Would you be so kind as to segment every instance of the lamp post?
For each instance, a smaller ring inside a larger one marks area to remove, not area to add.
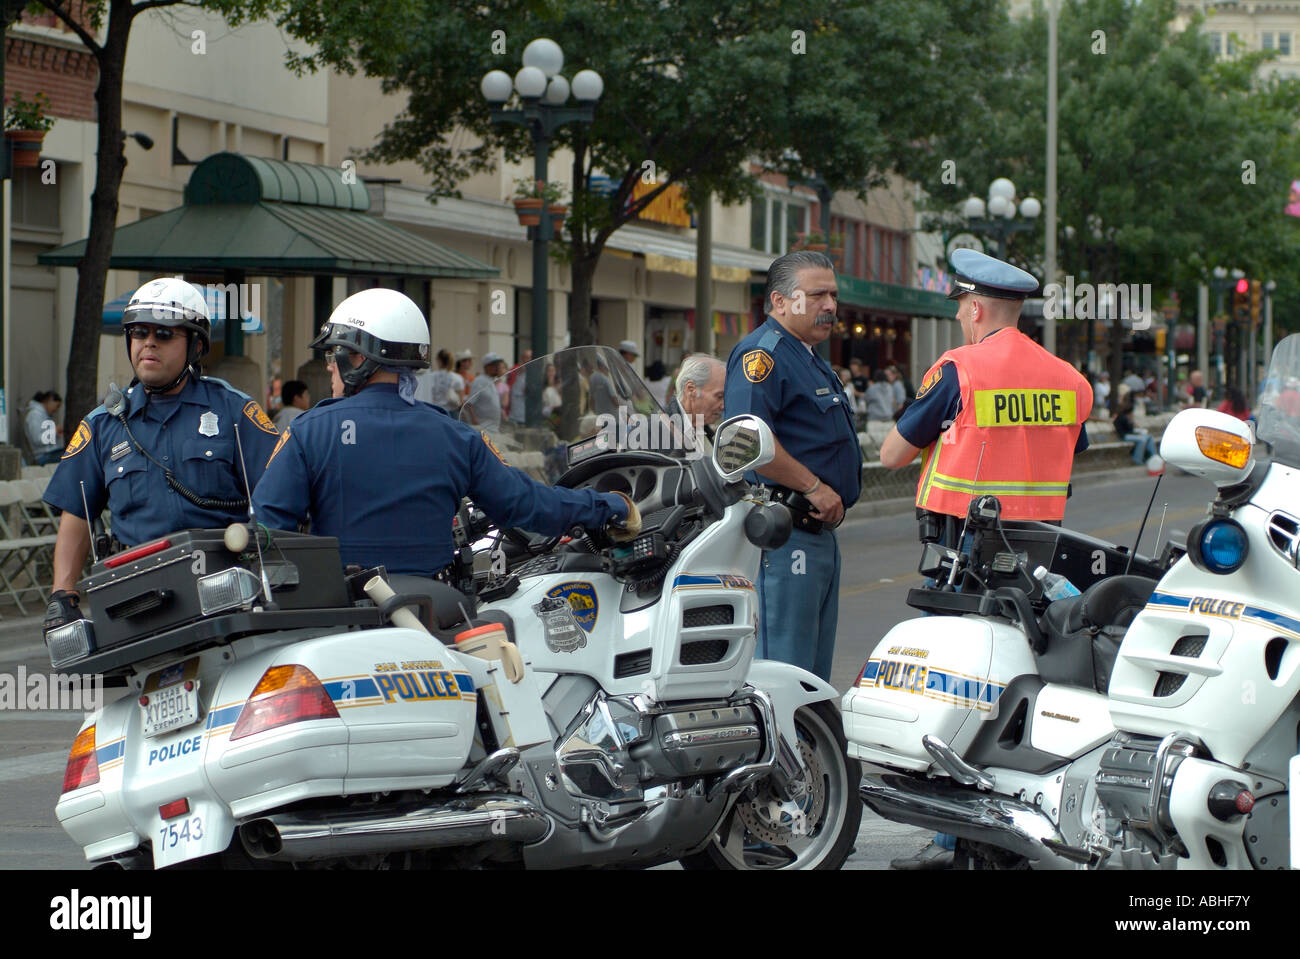
[[[1025,197],[1017,207],[1014,183],[1004,176],[994,180],[988,187],[988,203],[976,196],[971,196],[963,203],[962,214],[972,231],[992,235],[996,239],[998,259],[1005,259],[1005,250],[1007,237],[1014,233],[1033,229],[1035,221],[1042,211],[1041,203],[1035,197]],[[1022,219],[1016,220],[1017,211]]]
[[[1273,295],[1277,287],[1276,281],[1270,280],[1264,284],[1264,314],[1263,337],[1263,359],[1267,370],[1271,363],[1273,348],[1273,318],[1272,311]],[[1255,397],[1248,398],[1253,402]]]
[[[603,92],[603,80],[597,72],[587,69],[574,74],[572,83],[558,73],[565,62],[560,45],[549,39],[539,38],[530,42],[522,52],[523,67],[512,78],[502,70],[489,71],[481,80],[480,89],[485,99],[495,107],[490,114],[491,122],[525,126],[531,135],[534,151],[534,180],[546,182],[550,145],[555,132],[566,123],[593,123],[595,104]],[[548,243],[553,235],[553,222],[547,204],[542,204],[539,225],[528,228],[533,247],[532,349],[535,358],[550,353],[548,303]],[[523,107],[509,110],[502,108],[514,92],[518,94]],[[565,107],[571,92],[579,104],[575,107]]]

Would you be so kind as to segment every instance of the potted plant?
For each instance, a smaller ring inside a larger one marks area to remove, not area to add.
[[[521,225],[532,226],[540,224],[542,206],[547,206],[552,216],[562,220],[568,208],[558,204],[563,195],[562,187],[558,184],[527,178],[522,178],[515,181],[515,193],[512,201]]]
[[[818,252],[826,252],[828,248],[827,236],[819,231],[813,231],[802,237],[802,248],[808,250]]]
[[[844,252],[844,234],[840,233],[831,233],[828,239],[829,245],[828,253],[838,266],[836,267],[842,269]]]
[[[53,126],[54,119],[46,115],[51,103],[44,93],[37,93],[33,100],[28,100],[16,92],[5,110],[5,135],[13,145],[13,166],[33,168],[38,165],[41,145],[46,132]]]

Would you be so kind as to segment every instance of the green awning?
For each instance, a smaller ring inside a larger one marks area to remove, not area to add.
[[[950,300],[942,293],[898,285],[866,280],[842,274],[836,274],[840,303],[866,308],[917,316],[942,318],[955,318],[957,309],[956,301]]]
[[[193,171],[184,206],[116,229],[110,268],[157,272],[214,272],[238,270],[259,275],[405,275],[438,278],[488,279],[499,275],[498,268],[409,232],[363,211],[370,205],[364,186],[344,183],[339,169],[224,153],[206,159]],[[37,257],[43,265],[76,266],[84,254],[85,240],[61,246]]]

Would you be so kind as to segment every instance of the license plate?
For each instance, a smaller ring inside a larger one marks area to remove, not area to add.
[[[199,718],[199,680],[193,679],[163,688],[145,691],[149,703],[140,705],[143,723],[143,737],[149,738],[183,728],[197,722]]]

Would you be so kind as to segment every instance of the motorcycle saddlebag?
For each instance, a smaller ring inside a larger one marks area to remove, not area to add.
[[[94,630],[96,648],[101,650],[160,633],[203,618],[197,581],[235,566],[258,573],[258,556],[254,546],[237,555],[224,546],[224,530],[185,530],[108,557],[97,563],[78,587],[88,603]],[[263,545],[262,554],[275,603],[283,610],[350,606],[336,538],[271,530],[271,542]]]

